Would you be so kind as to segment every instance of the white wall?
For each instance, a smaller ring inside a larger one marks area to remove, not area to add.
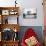
[[[19,2],[17,3],[21,5],[20,9],[21,7],[21,12],[20,10],[21,13],[19,19],[19,24],[22,26],[43,26],[43,9],[42,4],[42,0],[17,0]],[[24,19],[22,15],[24,14],[22,14],[24,9],[25,8],[37,8],[37,19]],[[3,6],[1,7],[6,6],[14,6],[15,5],[14,1],[16,0],[9,0],[10,1],[6,0],[0,0],[0,6]],[[23,7],[23,11],[22,9]]]
[[[4,7],[14,6],[15,3],[13,2],[16,0],[0,0],[0,6],[2,7],[6,6]]]
[[[42,0],[26,0],[22,1],[24,0],[19,1],[19,0],[17,1],[21,3],[22,6],[23,4],[23,8],[37,8],[37,19],[23,19],[23,16],[21,14],[20,18],[21,22],[20,20],[20,25],[25,26],[43,26],[43,11]]]

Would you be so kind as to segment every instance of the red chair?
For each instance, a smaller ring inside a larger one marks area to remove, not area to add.
[[[22,39],[21,45],[23,46],[27,46],[25,42],[25,39],[29,39],[28,38],[33,36],[36,37],[37,40],[37,36],[36,33],[32,30],[34,29],[30,28],[28,29],[27,29],[25,33],[23,38]],[[39,40],[35,46],[41,46],[41,44],[39,42]]]

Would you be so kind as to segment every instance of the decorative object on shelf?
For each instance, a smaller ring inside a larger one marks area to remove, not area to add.
[[[5,28],[2,32],[2,40],[7,41],[11,40],[14,41],[18,40],[18,32],[15,32],[9,28]]]
[[[12,40],[12,30],[8,28],[5,28],[2,32],[2,40],[6,41],[11,40]]]
[[[14,32],[14,41],[17,40],[18,40],[18,33],[16,27],[14,30],[15,34]]]
[[[2,15],[9,15],[9,10],[2,10]]]
[[[12,15],[16,15],[18,12],[14,10],[10,10],[10,13],[8,14]]]
[[[9,18],[5,19],[5,24],[8,24],[8,19]]]
[[[15,8],[17,3],[16,1],[18,0],[15,0]]]
[[[23,16],[23,18],[29,18],[27,19],[32,18],[36,18],[37,16],[37,9],[36,8],[32,8],[30,9],[24,9]]]
[[[18,40],[18,32],[14,32],[13,41]]]
[[[17,32],[17,30],[14,26],[14,32]]]
[[[4,16],[3,14],[2,23],[4,24],[8,24],[8,16]]]

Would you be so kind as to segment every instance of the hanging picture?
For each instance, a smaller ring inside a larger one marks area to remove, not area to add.
[[[26,19],[32,18],[36,18],[37,16],[37,9],[33,8],[29,9],[24,9],[23,16],[23,18],[28,18]]]

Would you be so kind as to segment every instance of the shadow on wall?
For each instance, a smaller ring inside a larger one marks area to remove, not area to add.
[[[25,32],[28,28],[32,28],[34,31],[35,32],[36,32],[38,38],[41,43],[43,43],[43,33],[42,26],[21,26],[20,29],[19,35],[20,43],[22,39]]]

